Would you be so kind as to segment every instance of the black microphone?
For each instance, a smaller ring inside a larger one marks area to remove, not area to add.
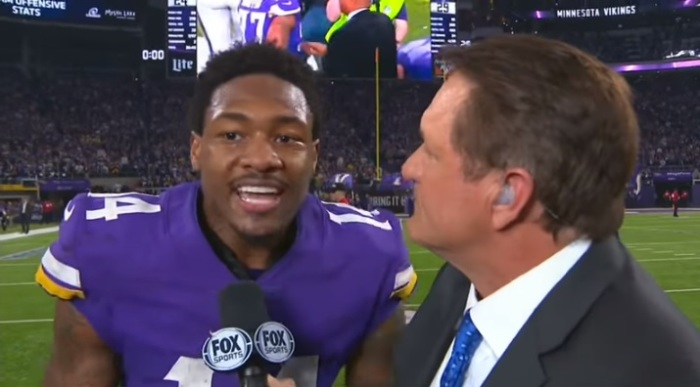
[[[240,336],[235,344],[242,350],[242,358],[236,359],[244,364],[236,368],[240,379],[241,387],[268,387],[267,380],[268,373],[259,357],[253,353],[252,338],[257,329],[269,319],[263,291],[255,281],[245,281],[229,286],[220,292],[219,301],[220,317],[223,329],[232,328],[231,332],[238,330],[243,331],[247,337]],[[231,347],[234,345],[224,344]]]

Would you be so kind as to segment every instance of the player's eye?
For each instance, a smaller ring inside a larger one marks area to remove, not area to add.
[[[243,137],[239,134],[234,132],[226,132],[224,135],[225,138],[230,141],[237,141],[241,139]]]
[[[276,140],[281,143],[289,143],[296,142],[300,142],[302,141],[298,138],[292,136],[284,135],[280,135],[282,136],[278,136]]]

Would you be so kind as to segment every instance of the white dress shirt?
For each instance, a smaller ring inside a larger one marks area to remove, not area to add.
[[[466,374],[464,387],[480,387],[505,351],[534,311],[552,289],[578,261],[591,245],[591,240],[580,239],[570,244],[539,265],[525,273],[487,297],[479,301],[473,283],[470,289],[465,309],[470,311],[474,324],[484,339],[476,350]],[[454,338],[433,380],[430,387],[440,387],[440,379],[449,360],[454,344]]]
[[[351,12],[347,15],[347,19],[348,21],[353,17],[361,12],[368,10],[368,8],[362,8]]]

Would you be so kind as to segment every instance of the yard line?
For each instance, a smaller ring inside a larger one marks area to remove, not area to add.
[[[697,254],[693,253],[675,253],[674,256],[694,256]]]
[[[691,288],[687,289],[679,289],[665,290],[666,293],[677,293],[696,292],[700,292],[700,288]]]
[[[685,293],[696,292],[700,292],[700,288],[690,288],[686,289],[676,289],[664,290],[665,293]],[[403,306],[410,308],[417,308],[422,304],[406,304]]]
[[[638,262],[663,262],[684,261],[691,261],[700,260],[700,257],[688,257],[684,258],[668,258],[648,259],[639,259]]]
[[[15,283],[0,283],[0,287],[6,286],[4,287],[11,286],[21,286],[36,285],[36,283],[34,282],[19,282]]]
[[[693,256],[681,257],[677,257],[647,259],[638,259],[637,262],[663,262],[686,261],[693,261],[700,260],[700,258],[691,253],[685,254],[675,254],[678,255],[691,255]],[[435,272],[439,270],[439,268],[425,268],[421,269],[415,269],[416,272]]]
[[[33,230],[30,231],[29,234],[25,234],[18,232],[0,235],[0,241],[7,241],[22,238],[29,238],[33,236],[51,233],[59,231],[59,226],[49,226],[51,227],[46,227]]]
[[[45,251],[47,247],[42,247],[40,248],[36,248],[15,253],[7,255],[0,257],[0,262],[5,261],[19,261],[32,258],[37,256],[41,256]]]
[[[623,236],[622,240],[624,245],[628,247],[648,246],[663,245],[677,245],[696,244],[700,243],[700,240],[696,240],[684,241],[681,242],[677,241],[653,242],[625,242],[625,238]]]
[[[40,323],[51,322],[54,320],[52,319],[27,319],[25,320],[0,320],[0,324],[21,324],[36,323]]]

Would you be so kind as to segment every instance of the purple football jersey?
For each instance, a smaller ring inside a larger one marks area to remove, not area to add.
[[[301,9],[299,0],[242,0],[238,8],[239,17],[241,21],[241,26],[244,38],[246,43],[265,42],[271,24],[275,17],[280,16],[284,16],[295,15],[296,21],[295,27],[290,33],[289,48],[290,52],[299,53],[301,49]]]
[[[407,78],[417,80],[429,80],[435,78],[432,61],[431,42],[430,38],[424,38],[411,41],[400,47],[397,58],[398,64],[404,67]]]
[[[70,300],[82,312],[105,343],[122,356],[126,382],[129,387],[226,387],[239,385],[236,373],[213,371],[203,360],[203,343],[221,327],[218,309],[218,293],[238,280],[214,254],[198,223],[196,205],[199,183],[176,186],[157,196],[130,193],[114,195],[80,194],[67,207],[57,240],[44,255],[36,276],[38,282],[51,295]],[[416,278],[403,240],[400,223],[392,214],[363,211],[350,206],[324,203],[309,195],[298,217],[298,235],[290,251],[277,263],[256,280],[264,291],[270,318],[287,326],[296,340],[293,357],[270,373],[294,378],[298,386],[331,387],[339,371],[362,340],[385,321],[414,287]]]

